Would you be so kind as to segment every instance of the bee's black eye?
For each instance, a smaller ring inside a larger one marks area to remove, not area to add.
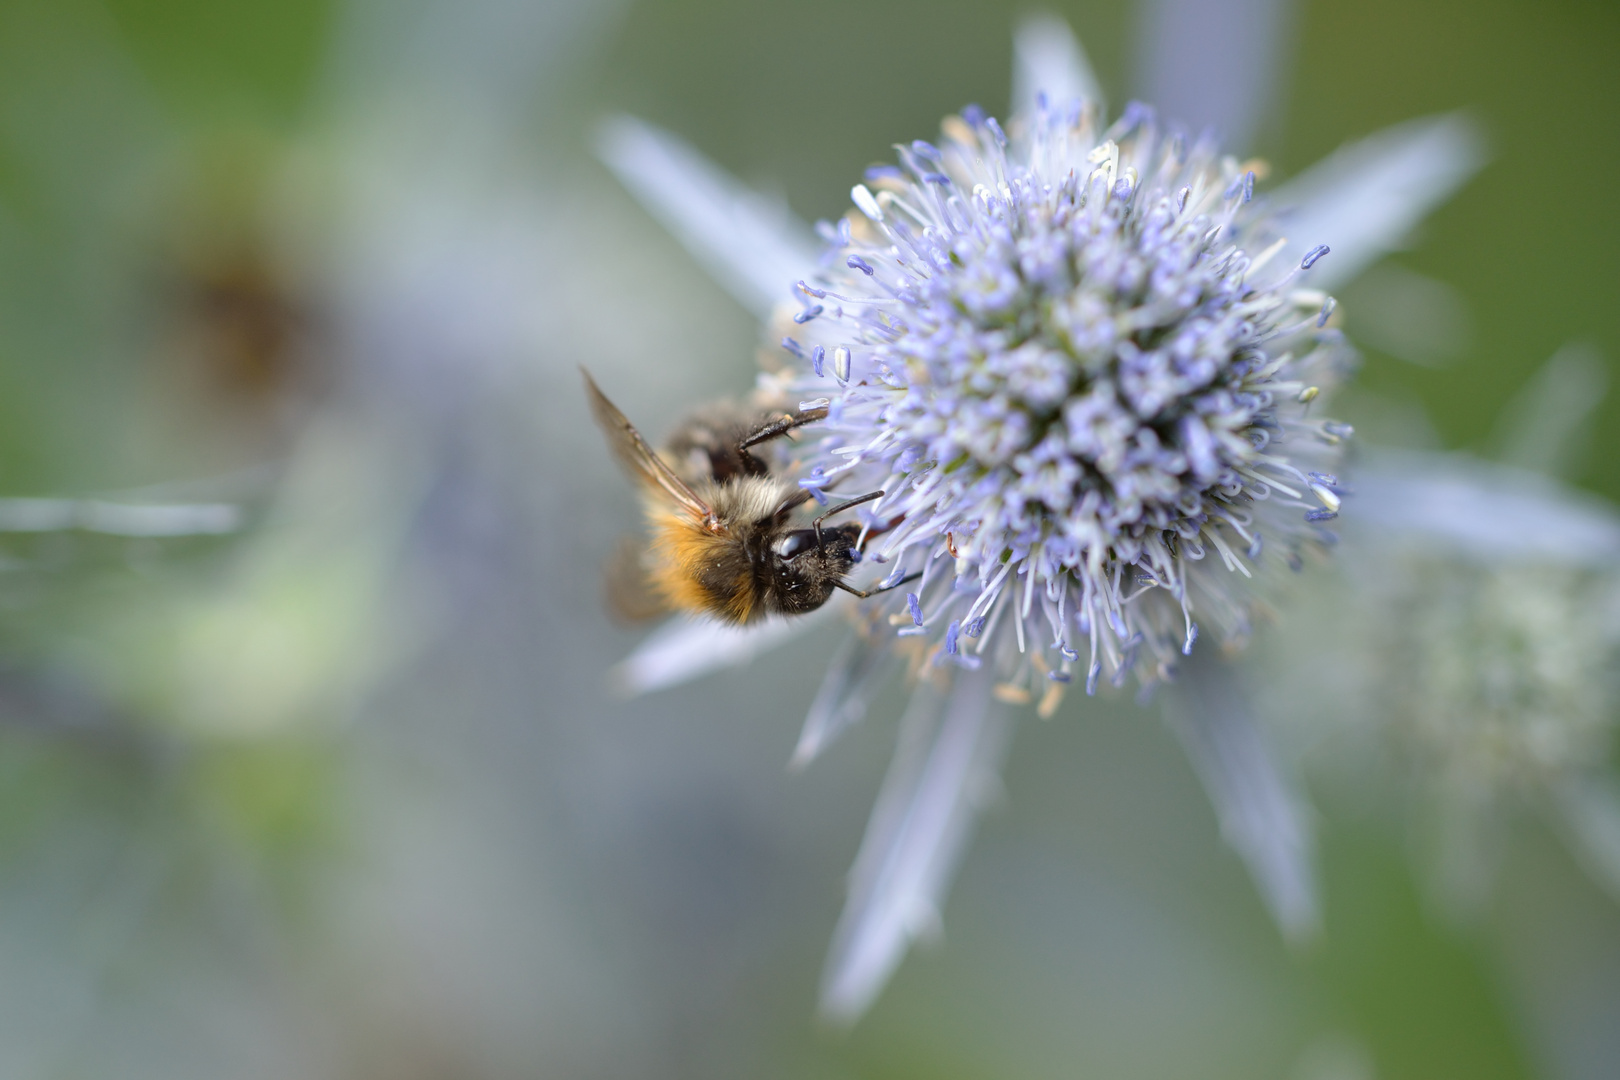
[[[775,545],[776,552],[783,560],[790,560],[817,546],[815,532],[809,528],[786,533]]]

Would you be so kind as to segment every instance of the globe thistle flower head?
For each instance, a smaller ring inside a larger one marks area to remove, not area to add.
[[[1258,172],[1220,155],[1212,142],[1159,126],[1151,110],[1136,104],[1106,130],[1090,104],[1042,102],[1004,128],[972,107],[944,122],[942,143],[899,147],[900,167],[876,167],[851,194],[858,213],[821,230],[831,249],[817,280],[798,283],[800,305],[781,340],[791,360],[766,381],[787,396],[828,402],[826,431],[802,483],[815,494],[885,491],[863,514],[890,586],[915,575],[897,633],[931,639],[934,663],[977,668],[987,658],[1008,674],[1003,697],[1040,700],[1048,712],[1073,678],[1093,692],[1101,676],[1121,685],[1133,670],[1145,686],[1168,675],[1208,622],[1230,643],[1247,637],[1254,598],[1247,582],[1274,563],[1298,568],[1305,549],[1333,541],[1321,523],[1336,516],[1342,493],[1331,469],[1349,428],[1318,416],[1312,405],[1349,362],[1336,330],[1325,328],[1334,303],[1300,279],[1328,249],[1313,248],[1297,266],[1271,265],[1284,244],[1253,195]]]

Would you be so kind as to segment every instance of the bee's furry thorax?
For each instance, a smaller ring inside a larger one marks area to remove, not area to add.
[[[649,572],[653,586],[671,607],[710,614],[743,624],[762,615],[758,561],[763,553],[752,550],[768,539],[765,527],[796,490],[793,485],[772,477],[740,477],[724,483],[706,482],[694,488],[728,525],[726,533],[713,533],[688,515],[670,511],[659,499],[647,499],[647,516],[653,536],[653,562]]]

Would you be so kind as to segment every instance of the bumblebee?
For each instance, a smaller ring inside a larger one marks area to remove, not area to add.
[[[800,615],[821,608],[837,589],[865,598],[887,589],[859,590],[844,582],[858,559],[862,527],[854,523],[824,526],[826,519],[883,496],[883,491],[870,492],[831,506],[812,520],[809,527],[795,526],[795,512],[813,497],[809,492],[772,472],[751,450],[827,416],[825,406],[767,417],[723,411],[689,420],[671,437],[666,458],[659,455],[581,367],[592,411],[619,462],[642,489],[651,536],[628,571],[615,570],[609,582],[622,607],[644,615],[663,609],[703,613],[732,624],[749,624],[773,615]],[[653,604],[624,603],[626,578],[641,579],[630,584],[629,593],[650,593]]]

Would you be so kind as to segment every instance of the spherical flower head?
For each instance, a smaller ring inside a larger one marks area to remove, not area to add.
[[[1008,674],[1002,696],[1040,699],[1048,711],[1077,674],[1091,693],[1103,674],[1119,685],[1133,669],[1145,685],[1168,674],[1208,622],[1229,642],[1247,637],[1256,600],[1249,581],[1272,563],[1298,568],[1306,548],[1333,540],[1320,523],[1336,515],[1342,492],[1330,470],[1349,429],[1317,415],[1318,397],[1348,363],[1325,296],[1301,288],[1301,276],[1327,249],[1313,249],[1298,266],[1272,265],[1285,243],[1253,198],[1256,175],[1204,141],[1159,126],[1150,110],[1136,105],[1105,131],[1091,105],[1075,101],[1000,125],[973,108],[944,122],[942,143],[899,147],[900,167],[875,167],[851,194],[858,213],[822,230],[830,252],[817,279],[799,283],[798,307],[780,328],[787,362],[765,381],[790,398],[828,401],[828,418],[802,484],[819,497],[884,491],[862,511],[872,557],[889,563],[885,585],[917,576],[893,617],[901,635],[927,638],[933,663],[975,667],[988,659]]]

